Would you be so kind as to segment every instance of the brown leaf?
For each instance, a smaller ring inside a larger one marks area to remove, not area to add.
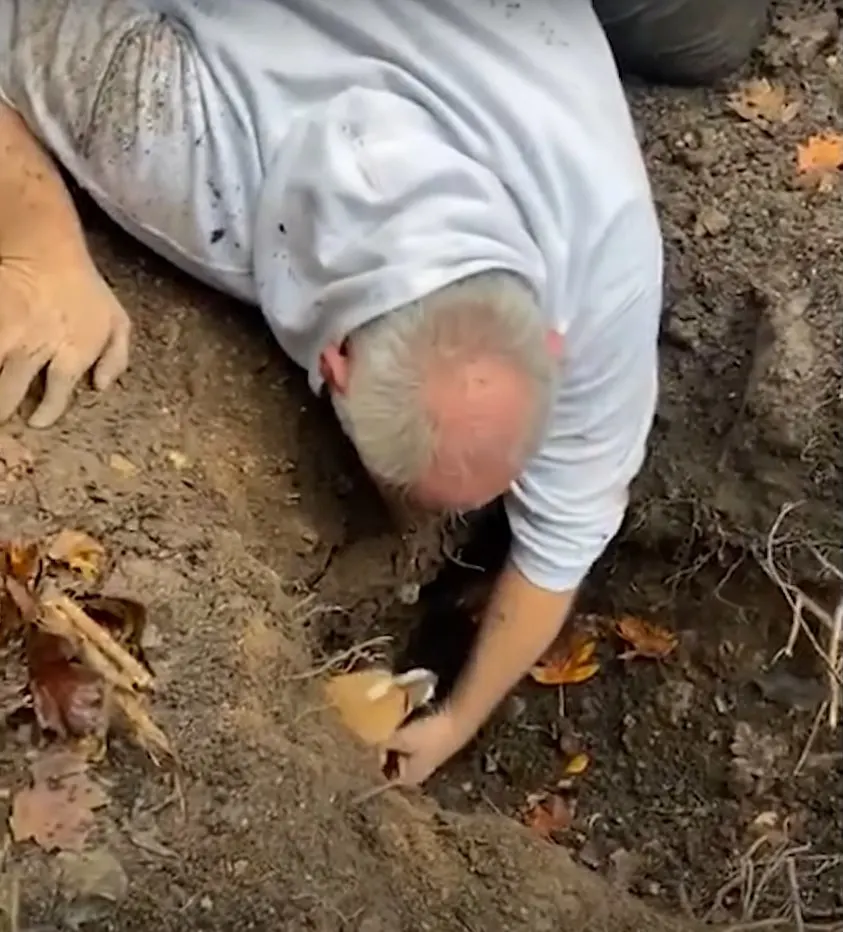
[[[539,799],[529,803],[524,815],[524,822],[526,826],[546,840],[551,841],[554,835],[565,831],[571,826],[575,813],[575,800],[571,797],[564,797],[558,794],[550,794]]]
[[[108,726],[107,688],[101,677],[75,660],[73,646],[67,640],[35,629],[29,635],[27,649],[30,673],[29,683],[37,720],[42,729],[53,732],[64,739],[70,736],[104,735]]]
[[[582,683],[594,676],[600,669],[600,663],[593,659],[597,648],[597,640],[588,634],[574,633],[555,646],[551,650],[530,672],[531,677],[537,682],[543,685],[565,685]]]
[[[638,657],[653,659],[663,659],[676,649],[678,642],[678,638],[673,632],[634,616],[626,616],[615,621],[615,629],[618,635],[632,647],[622,655],[622,659],[632,659]]]
[[[416,671],[396,677],[388,670],[376,668],[332,677],[325,686],[329,701],[337,710],[344,724],[364,742],[373,745],[381,744],[393,735],[413,709],[424,703],[430,697],[431,675],[424,671]],[[426,683],[424,673],[428,678]]]
[[[727,98],[727,106],[744,119],[764,129],[769,129],[774,123],[786,124],[793,120],[799,109],[798,101],[788,99],[786,90],[781,85],[774,85],[766,79],[755,79],[743,84]]]
[[[73,571],[79,573],[87,582],[93,582],[98,578],[105,564],[106,554],[104,547],[87,533],[78,530],[64,529],[51,542],[47,555],[53,562],[66,566]]]
[[[109,802],[105,792],[89,778],[82,763],[74,772],[67,772],[40,780],[36,778],[31,786],[19,792],[14,798],[10,823],[12,834],[16,841],[33,840],[46,851],[61,850],[81,851],[94,822],[93,812]],[[68,762],[62,758],[62,763],[65,767]],[[42,767],[41,776],[46,771]]]

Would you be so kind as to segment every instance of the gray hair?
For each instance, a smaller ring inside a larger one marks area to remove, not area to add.
[[[497,358],[512,366],[528,387],[531,404],[519,441],[505,452],[518,470],[540,444],[552,399],[554,365],[547,347],[547,327],[532,291],[517,276],[497,270],[468,277],[369,322],[349,335],[349,347],[352,360],[348,390],[344,395],[333,394],[336,413],[368,470],[394,488],[406,491],[420,479],[438,455],[436,421],[424,402],[423,388],[427,374],[455,362],[485,357]]]

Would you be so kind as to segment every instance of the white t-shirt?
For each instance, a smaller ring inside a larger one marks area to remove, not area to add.
[[[519,275],[534,287],[551,326],[565,336],[555,408],[544,445],[506,497],[515,563],[532,582],[555,591],[574,589],[620,527],[630,481],[641,466],[655,405],[662,276],[661,240],[646,174],[613,58],[588,0],[353,0],[0,0],[0,89],[76,178],[126,230],[198,278],[260,307],[283,349],[308,371],[313,390],[322,388],[317,359],[328,340],[341,338],[360,324],[470,274],[498,268]]]

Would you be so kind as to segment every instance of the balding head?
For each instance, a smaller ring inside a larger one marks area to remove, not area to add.
[[[481,506],[504,492],[521,471],[541,440],[552,396],[554,361],[543,320],[531,292],[515,278],[503,273],[487,273],[463,280],[373,321],[351,335],[342,354],[336,349],[326,352],[323,362],[338,416],[368,469],[378,480],[432,508],[462,512]]]

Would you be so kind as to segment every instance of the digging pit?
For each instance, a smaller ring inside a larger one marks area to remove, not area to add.
[[[667,236],[668,291],[663,340],[663,395],[649,463],[637,484],[629,521],[583,591],[579,614],[644,616],[679,633],[679,648],[667,662],[623,662],[609,639],[600,644],[601,673],[565,692],[565,719],[560,719],[557,690],[526,681],[471,745],[420,792],[367,794],[380,780],[376,763],[325,710],[316,670],[327,656],[387,633],[396,664],[425,664],[451,680],[473,636],[471,617],[490,576],[464,566],[495,558],[455,541],[434,522],[397,529],[333,426],[328,407],[313,398],[253,312],[206,292],[147,255],[86,207],[95,255],[136,322],[135,355],[122,387],[99,398],[88,391],[56,430],[38,434],[15,423],[3,432],[29,451],[27,468],[1,471],[0,537],[39,537],[65,527],[84,529],[104,543],[115,562],[106,588],[144,600],[163,643],[154,711],[180,752],[180,769],[154,766],[119,740],[96,772],[109,794],[90,845],[124,876],[113,899],[85,888],[67,860],[23,844],[8,848],[0,878],[0,920],[19,902],[18,932],[66,928],[191,930],[304,929],[366,932],[572,928],[585,932],[696,929],[704,919],[789,929],[796,896],[806,928],[838,930],[843,919],[843,838],[840,739],[822,724],[811,738],[827,674],[803,637],[792,660],[767,668],[791,629],[791,610],[762,568],[770,530],[782,508],[799,502],[782,525],[776,564],[823,604],[835,597],[834,583],[815,553],[836,560],[843,527],[839,473],[843,199],[804,188],[794,176],[794,149],[812,134],[843,123],[843,71],[829,5],[779,4],[777,28],[745,75],[719,91],[629,91]],[[588,754],[589,767],[574,779],[577,819],[553,845],[519,822],[528,796],[555,786],[570,742]],[[753,75],[767,75],[801,100],[797,117],[785,125],[762,128],[733,113],[727,96]],[[0,740],[0,807],[24,778],[30,734],[6,730]]]

